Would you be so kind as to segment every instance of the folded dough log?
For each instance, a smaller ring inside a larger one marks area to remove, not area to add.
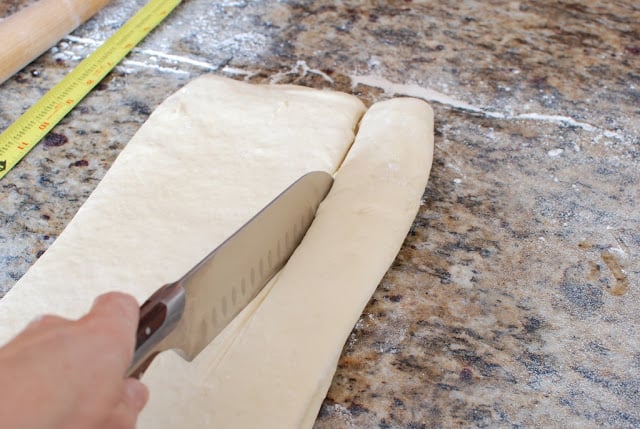
[[[176,279],[293,180],[311,169],[335,170],[349,145],[363,107],[358,100],[343,94],[301,88],[252,86],[211,77],[197,79],[162,104],[124,150],[107,175],[58,240],[1,302],[0,307],[0,340],[6,340],[35,315],[47,311],[75,317],[87,309],[93,296],[113,288],[129,291],[142,300],[161,284]],[[152,397],[140,420],[139,428],[286,428],[311,427],[329,385],[343,345],[361,311],[396,254],[415,216],[430,171],[433,143],[433,114],[425,103],[412,99],[397,99],[373,105],[360,125],[358,136],[310,230],[288,264],[255,301],[225,331],[190,364],[170,352],[160,355],[144,376]]]

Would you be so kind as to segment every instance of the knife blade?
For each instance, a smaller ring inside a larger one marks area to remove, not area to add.
[[[316,171],[304,175],[285,190],[243,226],[177,281],[163,286],[154,293],[140,308],[140,317],[136,335],[136,345],[133,360],[127,375],[140,378],[155,356],[164,350],[175,349],[185,360],[192,361],[258,293],[285,264],[299,244],[312,222],[318,207],[329,191],[333,182],[332,176],[325,172]]]

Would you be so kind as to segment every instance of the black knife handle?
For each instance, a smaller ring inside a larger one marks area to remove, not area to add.
[[[178,323],[184,311],[185,301],[185,292],[180,283],[176,282],[164,286],[157,290],[140,308],[140,317],[136,334],[136,343],[133,361],[128,372],[129,377],[140,378],[155,356],[160,352],[171,347],[159,347],[160,343],[171,333]]]

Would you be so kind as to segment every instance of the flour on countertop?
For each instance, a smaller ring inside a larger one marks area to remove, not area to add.
[[[612,138],[622,142],[626,141],[625,137],[618,132],[599,128],[590,124],[578,121],[571,117],[560,115],[551,115],[536,113],[525,113],[517,114],[492,111],[457,100],[447,95],[431,89],[425,88],[415,84],[400,84],[392,82],[382,77],[371,75],[351,75],[353,89],[359,84],[375,87],[384,90],[386,94],[400,96],[411,96],[446,105],[458,109],[479,114],[491,118],[509,120],[530,120],[555,123],[561,125],[580,128],[588,132],[597,133],[602,136]]]

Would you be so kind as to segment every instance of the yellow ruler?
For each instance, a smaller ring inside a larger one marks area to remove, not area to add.
[[[158,24],[179,4],[182,0],[150,0],[143,8],[130,19],[114,34],[30,108],[0,135],[0,180],[4,177],[18,162],[50,132],[57,123],[61,120]]]

